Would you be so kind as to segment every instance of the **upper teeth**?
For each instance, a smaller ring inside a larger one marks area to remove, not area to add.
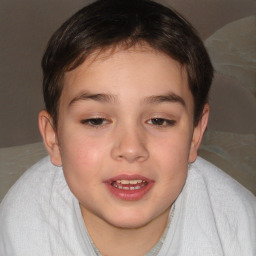
[[[117,180],[116,182],[123,185],[132,184],[133,185],[144,182],[145,181],[139,180]]]

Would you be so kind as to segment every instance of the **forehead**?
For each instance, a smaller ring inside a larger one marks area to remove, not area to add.
[[[182,97],[192,96],[189,89],[186,68],[166,54],[159,52],[146,45],[137,45],[128,49],[112,48],[102,51],[96,51],[92,54],[79,66],[73,70],[65,73],[64,78],[62,97],[67,98],[74,98],[80,93],[87,91],[95,93],[109,93],[117,95],[124,99],[128,97],[131,91],[138,92],[143,96],[157,95],[162,93],[166,94],[170,92]]]

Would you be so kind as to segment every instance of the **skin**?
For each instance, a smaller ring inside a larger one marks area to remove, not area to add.
[[[103,255],[143,255],[155,245],[161,236],[166,225],[170,208],[182,189],[186,180],[188,163],[195,161],[200,143],[208,121],[209,106],[205,105],[201,119],[197,126],[193,127],[193,115],[194,111],[193,98],[188,86],[187,74],[184,68],[175,60],[146,46],[140,45],[127,50],[117,49],[113,51],[107,51],[88,58],[79,67],[65,74],[63,91],[60,100],[58,123],[57,129],[53,129],[51,117],[46,111],[41,111],[39,115],[39,127],[47,149],[53,164],[63,167],[64,174],[70,189],[79,201],[85,224],[95,244]],[[118,198],[110,192],[106,185],[106,181],[118,175],[141,175],[152,181],[152,186],[146,194],[137,200],[125,200]]]

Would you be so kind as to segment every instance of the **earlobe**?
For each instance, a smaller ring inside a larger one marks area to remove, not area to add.
[[[190,148],[189,159],[189,163],[191,163],[195,161],[197,157],[199,147],[203,138],[204,133],[207,127],[209,115],[210,108],[209,110],[209,104],[205,104],[202,114],[202,116],[199,122],[196,127],[194,127],[193,135]]]
[[[52,119],[48,112],[44,110],[41,110],[39,114],[38,119],[38,123],[40,132],[43,139],[44,144],[50,156],[51,161],[54,165],[59,166],[63,165],[62,164],[61,159],[60,152],[57,135],[53,125]]]

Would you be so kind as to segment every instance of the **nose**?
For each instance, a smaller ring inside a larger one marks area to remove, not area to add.
[[[120,161],[124,160],[130,163],[135,162],[142,162],[148,159],[149,155],[149,152],[147,148],[146,141],[146,137],[143,133],[143,131],[139,131],[139,129],[133,128],[120,128],[120,130],[115,132],[114,139],[114,143],[111,152],[112,157],[116,160]]]

